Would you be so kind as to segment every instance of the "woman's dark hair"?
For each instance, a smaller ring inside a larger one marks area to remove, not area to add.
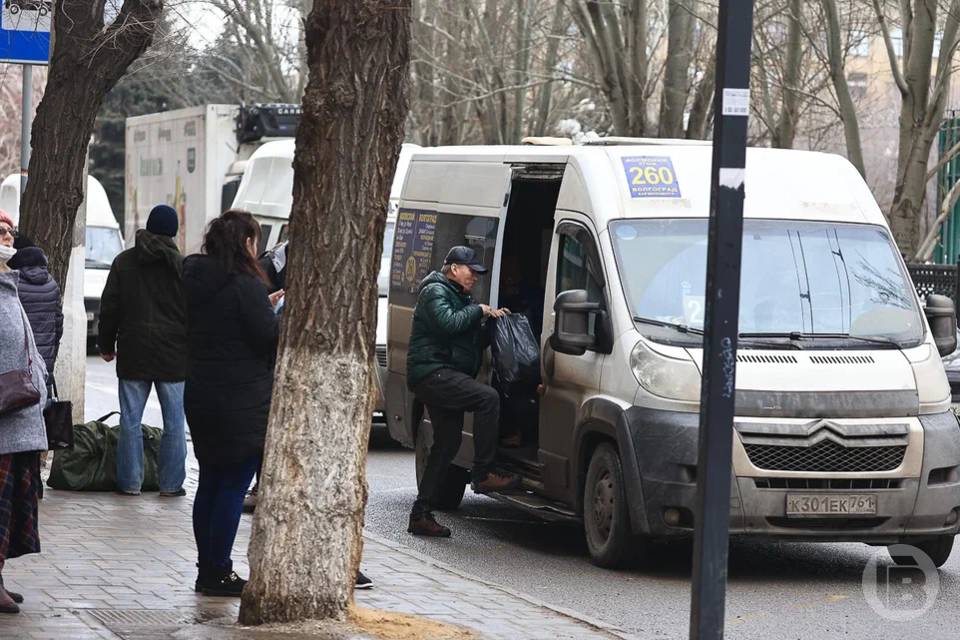
[[[268,284],[269,280],[255,257],[250,254],[247,248],[247,241],[252,238],[255,245],[259,245],[261,234],[260,226],[251,213],[230,208],[209,224],[204,240],[203,247],[204,253],[217,260],[228,273],[246,273]]]

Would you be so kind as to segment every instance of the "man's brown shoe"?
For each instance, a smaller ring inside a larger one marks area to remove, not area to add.
[[[430,513],[426,513],[418,516],[411,515],[409,520],[408,533],[421,536],[434,537],[450,537],[452,533],[450,529],[438,523]]]
[[[494,473],[488,473],[485,479],[479,482],[474,481],[471,485],[473,492],[479,494],[512,490],[520,487],[521,482],[519,477],[514,475],[505,476]]]

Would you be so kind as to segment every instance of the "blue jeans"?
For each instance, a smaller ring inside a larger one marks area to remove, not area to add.
[[[239,464],[229,465],[211,465],[199,462],[199,482],[193,509],[193,525],[198,554],[198,565],[200,576],[216,578],[229,574],[232,569],[231,553],[241,517],[244,497],[252,479],[260,464],[259,455]]]
[[[161,439],[159,457],[159,485],[162,492],[176,492],[182,488],[186,475],[185,462],[187,453],[185,431],[185,420],[183,398],[184,382],[156,382],[120,379],[119,383],[120,417],[120,431],[117,455],[117,482],[119,490],[129,492],[139,492],[143,481],[143,441],[141,427],[143,414],[152,385],[156,387],[163,419],[163,434]]]

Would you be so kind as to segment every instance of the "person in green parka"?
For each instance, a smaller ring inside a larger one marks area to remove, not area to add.
[[[473,438],[475,454],[471,475],[473,492],[487,493],[512,489],[520,485],[518,477],[500,475],[493,470],[498,440],[500,404],[499,395],[493,388],[476,380],[482,357],[482,325],[485,318],[495,318],[510,314],[508,309],[493,309],[487,305],[475,303],[469,294],[479,278],[487,272],[473,248],[455,245],[448,253],[441,271],[429,274],[420,284],[407,358],[407,380],[418,401],[426,405],[433,427],[434,439],[418,489],[418,495],[411,512],[408,532],[422,536],[447,537],[452,533],[434,519],[432,511],[438,489],[444,481],[447,470],[460,447],[464,412],[474,412]]]

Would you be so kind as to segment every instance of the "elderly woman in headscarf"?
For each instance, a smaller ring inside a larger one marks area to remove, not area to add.
[[[22,595],[7,591],[3,585],[2,573],[6,560],[40,551],[38,527],[38,501],[41,489],[40,466],[40,453],[48,448],[42,411],[47,395],[45,383],[46,367],[34,341],[33,333],[18,297],[19,274],[8,267],[7,263],[15,254],[13,221],[9,215],[0,210],[0,374],[27,369],[39,396],[37,403],[14,410],[0,408],[0,613],[18,613]]]

